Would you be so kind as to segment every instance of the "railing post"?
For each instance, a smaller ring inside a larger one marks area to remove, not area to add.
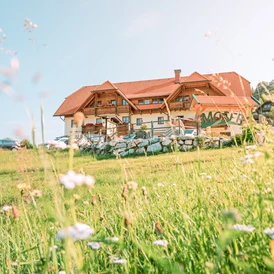
[[[129,121],[128,126],[128,135],[130,135],[131,131],[131,123]]]
[[[155,122],[151,121],[151,138],[155,137],[154,136],[154,130],[153,123]]]
[[[179,136],[181,133],[180,121],[180,117],[176,118],[178,119],[178,128],[179,126],[178,130]]]

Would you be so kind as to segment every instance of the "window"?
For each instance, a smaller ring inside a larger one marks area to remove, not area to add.
[[[74,125],[74,120],[71,120],[71,129]]]
[[[266,104],[263,106],[263,110],[265,110],[266,111],[271,109],[271,104]]]
[[[158,124],[164,124],[164,117],[158,117]]]
[[[184,96],[184,101],[189,101],[190,99],[189,95],[185,95],[187,96]]]
[[[114,105],[116,105],[116,100],[111,100],[111,104]]]
[[[124,99],[122,99],[122,105],[128,105],[128,102]]]
[[[146,100],[138,100],[138,104],[150,104],[150,100],[148,99],[144,99]]]
[[[98,106],[102,106],[102,101],[98,101],[97,104]]]
[[[178,96],[176,99],[176,102],[182,102],[182,96]]]
[[[143,119],[141,118],[137,118],[136,121],[137,126],[138,125],[142,125],[143,121]]]
[[[96,118],[96,124],[98,124],[102,123],[102,118]]]
[[[129,116],[123,116],[122,119],[123,122],[125,123],[129,123]]]
[[[152,99],[152,104],[158,104],[159,103],[160,104],[164,102],[163,98],[156,98]]]
[[[150,100],[149,99],[145,99],[147,100],[144,100],[144,104],[150,104]]]

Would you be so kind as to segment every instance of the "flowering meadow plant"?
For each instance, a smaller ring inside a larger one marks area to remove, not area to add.
[[[24,151],[20,154],[9,154],[9,165],[1,162],[5,172],[1,175],[2,181],[2,204],[0,212],[1,230],[1,249],[5,251],[0,254],[0,259],[8,254],[2,267],[5,274],[9,268],[20,273],[36,272],[41,274],[44,266],[49,271],[81,273],[83,268],[87,273],[107,271],[121,273],[143,273],[145,266],[153,272],[182,273],[182,269],[187,273],[211,273],[214,269],[220,273],[226,268],[232,273],[244,271],[248,273],[250,267],[260,273],[271,273],[274,232],[272,225],[273,208],[271,199],[274,188],[274,175],[272,165],[272,149],[265,148],[231,149],[218,150],[218,158],[214,149],[200,153],[196,160],[197,152],[190,152],[139,158],[99,160],[87,155],[75,156],[70,169],[67,159],[71,152],[55,151],[47,154],[50,165],[41,166],[35,155],[30,151]],[[25,167],[16,173],[16,183],[10,183],[10,178],[15,175],[11,167],[17,170],[18,161]],[[253,160],[255,164],[241,164],[249,159]],[[15,251],[20,249],[23,253]],[[244,260],[245,264],[239,264]]]
[[[80,174],[75,173],[72,169],[65,174],[60,174],[59,176],[59,180],[62,185],[67,189],[73,189],[78,186],[85,185],[89,187],[93,187],[95,183],[95,180],[93,176],[86,176],[80,173]]]
[[[64,228],[59,230],[56,237],[60,240],[67,238],[65,237],[70,237],[75,241],[80,240],[84,240],[88,238],[94,233],[94,229],[89,226],[85,224],[80,223],[76,223],[75,225]]]

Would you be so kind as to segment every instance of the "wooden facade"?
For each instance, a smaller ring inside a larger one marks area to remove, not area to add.
[[[111,121],[117,128],[120,126],[119,134],[126,133],[135,129],[128,129],[128,122],[139,130],[142,122],[159,121],[166,119],[178,117],[189,119],[195,119],[205,108],[210,103],[216,110],[219,108],[231,110],[231,106],[226,102],[228,98],[240,98],[243,103],[239,111],[244,111],[245,105],[253,106],[252,100],[245,104],[246,98],[250,98],[252,94],[249,81],[234,72],[224,73],[220,75],[202,75],[196,72],[186,77],[180,77],[180,70],[175,70],[175,78],[160,79],[130,82],[126,82],[113,84],[107,81],[98,86],[87,86],[82,88],[68,97],[55,113],[55,117],[64,115],[67,120],[66,126],[69,132],[71,118],[76,111],[81,111],[86,115],[86,124],[91,124],[94,126],[83,126],[83,133],[96,133],[104,131],[101,125]],[[208,100],[202,100],[193,107],[193,97],[199,97],[208,98]],[[218,103],[216,104],[214,98],[218,98]],[[161,123],[155,123],[160,127]],[[77,105],[73,104],[78,101]]]

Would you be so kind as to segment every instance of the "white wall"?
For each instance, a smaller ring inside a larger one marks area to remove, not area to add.
[[[139,115],[141,114],[136,114],[131,116],[131,123],[135,124],[134,125],[134,129],[138,129],[137,130],[142,126],[136,125],[137,121],[137,118],[142,118],[144,124],[145,122],[148,127],[151,127],[150,121],[157,121],[153,123],[154,127],[162,127],[166,125],[162,124],[158,125],[157,120],[158,122],[158,117],[164,117],[164,120],[167,120],[168,118],[166,114],[162,113],[154,113],[152,114],[145,114]]]
[[[187,110],[185,111],[171,111],[171,115],[173,119],[174,118],[177,116],[182,116],[183,114],[184,118],[189,119],[189,118],[194,119],[195,119],[195,113],[196,112]]]
[[[159,124],[157,123],[158,119],[158,117],[164,117],[164,120],[167,120],[168,118],[167,114],[163,113],[154,113],[150,114],[135,114],[131,116],[131,121],[134,125],[134,130],[138,130],[141,126],[136,125],[137,119],[137,118],[141,118],[143,119],[143,123],[147,123],[148,128],[152,127],[151,126],[150,122],[155,121],[153,125],[155,129],[156,128],[166,127],[166,124]],[[195,119],[195,112],[193,111],[172,111],[171,114],[172,118],[174,118],[179,115],[183,115],[185,117],[183,118],[188,118]],[[70,136],[72,132],[71,124],[71,120],[73,120],[73,116],[69,118],[65,118],[65,130],[64,134]],[[240,133],[242,132],[241,126],[235,125],[230,125],[232,135]],[[95,124],[96,122],[96,117],[94,116],[89,116],[85,119],[84,124],[91,123]],[[83,128],[79,125],[76,129],[76,135],[81,133]],[[126,116],[126,114],[122,114],[120,117],[121,121],[122,120],[122,116]],[[208,113],[205,114],[208,115]]]
[[[147,123],[147,125],[150,129],[151,126],[150,121],[155,121],[153,125],[155,129],[156,128],[163,127],[167,126],[164,124],[158,124],[158,117],[164,117],[164,120],[168,120],[168,118],[167,114],[163,113],[153,113],[151,114],[135,114],[131,116],[131,121],[134,125],[134,129],[138,130],[142,126],[138,126],[136,125],[137,121],[137,118],[141,118],[143,119],[143,123]],[[185,118],[195,118],[195,114],[194,112],[186,111],[175,111],[171,113],[172,118],[174,118],[178,115],[184,115]],[[71,120],[73,120],[73,117],[68,117],[70,118],[65,118],[65,130],[64,134],[70,136],[72,132],[71,124]],[[95,124],[96,122],[96,117],[94,116],[87,116],[89,117],[85,118],[84,124],[91,123]],[[80,134],[82,132],[82,128],[83,127],[79,126],[76,129],[76,134]],[[122,116],[126,116],[126,114],[122,114],[120,117],[121,121],[122,120]]]
[[[65,130],[64,135],[66,135],[70,136],[72,133],[71,121],[73,120],[73,117],[68,117],[70,118],[65,118]],[[76,135],[81,134],[82,130],[82,127],[81,126],[77,126],[76,129],[75,133]]]

